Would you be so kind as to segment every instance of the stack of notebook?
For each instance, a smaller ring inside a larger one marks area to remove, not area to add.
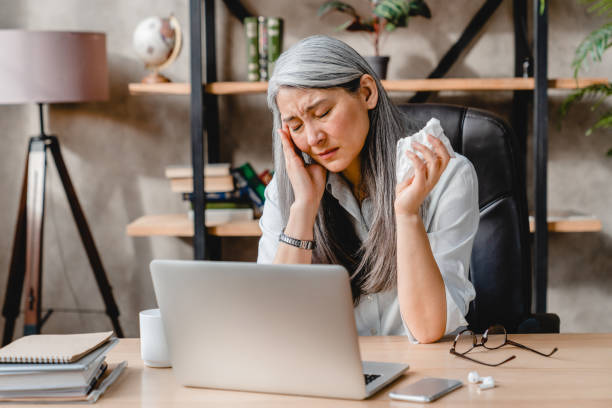
[[[27,402],[95,401],[120,374],[126,366],[126,361],[110,368],[105,359],[108,352],[119,340],[112,336],[113,332],[61,335],[33,335],[20,338],[0,350],[0,401]]]

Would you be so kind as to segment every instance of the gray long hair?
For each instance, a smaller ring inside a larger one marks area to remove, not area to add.
[[[309,88],[329,88],[340,87],[349,92],[355,92],[359,87],[359,79],[366,73],[374,78],[378,91],[377,107],[369,111],[370,128],[361,155],[362,187],[374,203],[372,223],[367,239],[363,242],[359,240],[348,215],[331,195],[326,190],[318,211],[313,234],[318,246],[313,254],[313,262],[343,264],[349,270],[354,303],[358,303],[361,295],[390,289],[396,286],[396,240],[394,204],[396,182],[395,169],[395,154],[397,140],[405,135],[406,127],[403,116],[392,103],[376,75],[364,59],[353,49],[342,41],[330,37],[318,35],[303,39],[281,55],[277,61],[268,86],[267,102],[273,114],[273,140],[275,175],[279,193],[279,202],[284,226],[288,220],[290,207],[294,200],[293,190],[287,174],[282,146],[276,130],[282,127],[280,112],[275,98],[282,87]],[[307,162],[312,159],[305,155]]]

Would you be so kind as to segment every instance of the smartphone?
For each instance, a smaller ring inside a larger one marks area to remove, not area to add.
[[[424,378],[416,382],[407,386],[390,392],[389,396],[394,399],[406,401],[421,402],[431,402],[441,397],[462,386],[462,382],[458,380],[438,378]]]

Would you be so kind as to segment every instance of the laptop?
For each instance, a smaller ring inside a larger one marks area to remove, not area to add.
[[[173,369],[177,381],[185,386],[350,399],[366,399],[400,376],[408,367],[407,363],[361,362],[348,274],[341,265],[277,265],[233,262],[155,260],[150,265],[155,293],[160,308]]]

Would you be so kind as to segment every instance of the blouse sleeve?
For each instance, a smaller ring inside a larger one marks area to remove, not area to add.
[[[469,279],[469,268],[472,248],[479,222],[478,189],[477,177],[473,166],[469,160],[458,154],[457,157],[452,159],[444,173],[428,197],[429,202],[424,215],[425,224],[431,248],[445,285],[447,310],[445,335],[454,334],[468,325],[465,316],[468,312],[469,304],[475,297],[475,290]],[[410,338],[414,339],[407,326],[403,324]]]
[[[275,177],[273,177],[265,190],[265,200],[263,214],[259,221],[259,225],[262,232],[262,235],[259,241],[257,263],[272,263],[276,254],[278,243],[278,238],[282,231],[282,218],[278,198],[278,191]]]

